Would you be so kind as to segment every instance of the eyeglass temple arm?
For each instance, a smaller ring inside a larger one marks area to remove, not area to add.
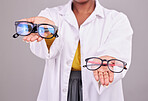
[[[83,67],[88,67],[85,65],[83,65]]]
[[[124,69],[127,70],[127,66],[126,68],[127,63],[125,61],[124,64]]]
[[[60,36],[56,33],[58,33],[58,29],[57,29],[54,35],[56,38]]]
[[[20,35],[17,33],[16,33],[11,37],[16,38]]]

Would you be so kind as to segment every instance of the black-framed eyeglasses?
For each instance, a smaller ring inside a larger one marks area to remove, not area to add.
[[[126,65],[128,64],[126,62],[116,59],[111,59],[109,60],[103,59],[96,57],[92,57],[85,59],[86,63],[87,64],[82,67],[85,67],[89,70],[94,71],[98,69],[102,66],[108,66],[108,69],[112,72],[117,73],[121,73],[124,69],[127,70]],[[106,64],[102,62],[106,61],[107,63]]]
[[[17,38],[19,36],[26,36],[31,34],[32,33],[38,33],[40,37],[47,39],[50,39],[54,37],[58,37],[57,33],[58,31],[58,27],[50,24],[44,24],[46,23],[40,24],[35,24],[31,22],[25,21],[16,21],[15,24],[16,32],[13,36],[13,38]]]

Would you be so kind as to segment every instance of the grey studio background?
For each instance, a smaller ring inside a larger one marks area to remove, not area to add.
[[[15,32],[14,28],[14,22],[22,18],[26,18],[34,16],[37,16],[39,12],[47,7],[53,7],[58,5],[65,4],[68,0],[0,0],[0,20],[1,24],[0,25],[0,58],[0,101],[36,101],[41,81],[44,68],[44,60],[41,59],[32,54],[29,48],[29,44],[22,41],[22,37],[16,38],[18,39],[13,39],[12,36]],[[133,43],[132,62],[130,69],[127,74],[123,80],[123,86],[125,101],[148,101],[148,82],[147,78],[148,68],[148,44],[147,46],[148,41],[147,37],[148,27],[147,29],[148,23],[148,8],[147,3],[148,5],[148,0],[100,0],[100,3],[105,7],[110,9],[114,9],[125,13],[129,18],[134,31]]]

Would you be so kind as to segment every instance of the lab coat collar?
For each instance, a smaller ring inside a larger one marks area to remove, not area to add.
[[[68,15],[73,12],[72,9],[71,5],[72,7],[72,1],[74,0],[70,0],[65,6],[66,7],[62,7],[64,8],[62,9],[58,12],[62,15]],[[94,12],[96,15],[101,17],[104,18],[104,15],[103,8],[100,4],[98,0],[94,0],[96,1],[96,6]]]

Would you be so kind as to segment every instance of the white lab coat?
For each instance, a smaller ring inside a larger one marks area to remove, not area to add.
[[[37,101],[67,101],[68,85],[71,68],[73,60],[77,47],[79,41],[80,39],[81,53],[81,64],[83,93],[83,101],[124,101],[123,93],[122,88],[122,79],[125,75],[127,71],[125,69],[121,74],[114,73],[114,80],[112,84],[110,84],[108,88],[104,87],[101,84],[100,89],[97,82],[94,77],[92,72],[83,67],[82,66],[85,65],[85,59],[94,56],[98,57],[108,55],[127,62],[127,68],[129,69],[130,64],[131,60],[131,47],[132,37],[133,31],[126,15],[120,12],[113,10],[109,10],[101,6],[99,2],[96,0],[96,7],[94,11],[84,23],[79,27],[76,19],[74,14],[71,9],[72,0],[70,0],[66,5],[52,8],[47,8],[41,11],[40,16],[46,17],[55,22],[59,29],[58,33],[59,37],[55,39],[49,51],[48,51],[45,40],[43,40],[40,42],[30,42],[30,48],[33,53],[39,57],[45,59],[46,63],[45,64],[45,68],[43,77]]]

